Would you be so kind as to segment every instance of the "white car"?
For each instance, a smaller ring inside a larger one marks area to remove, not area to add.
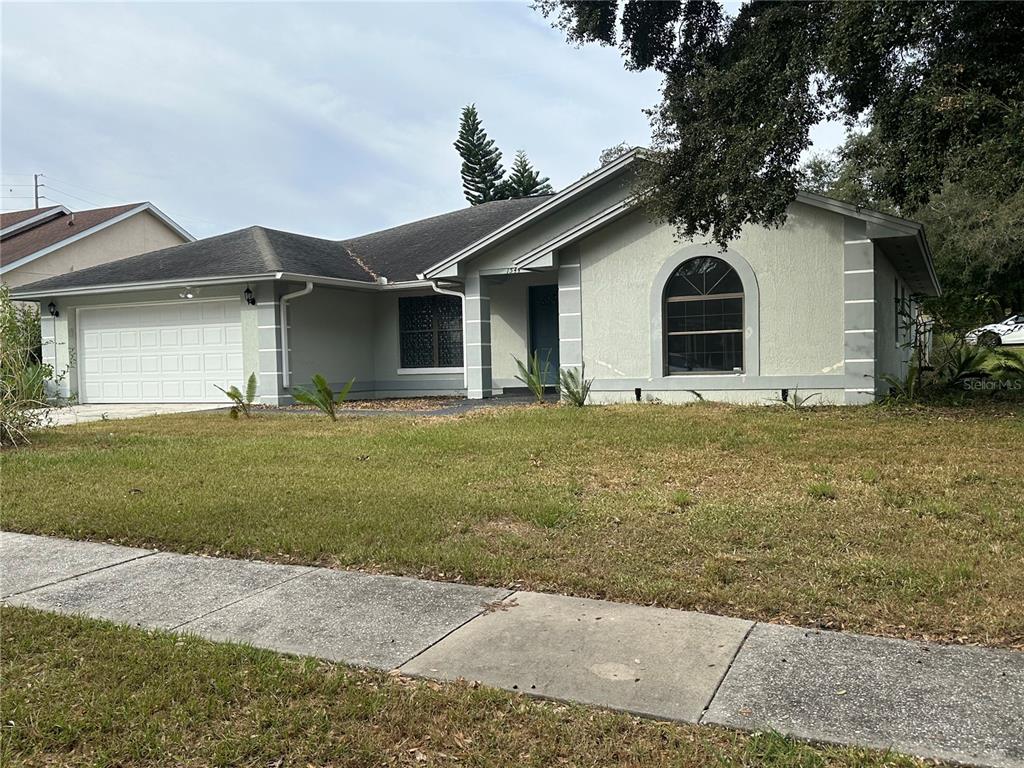
[[[969,332],[966,336],[967,343],[991,347],[1003,345],[1024,345],[1024,314],[1011,316],[1003,321],[983,326]]]

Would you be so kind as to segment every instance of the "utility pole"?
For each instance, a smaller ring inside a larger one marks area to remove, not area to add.
[[[34,197],[35,209],[38,210],[39,208],[39,178],[40,174],[33,174],[34,182]]]

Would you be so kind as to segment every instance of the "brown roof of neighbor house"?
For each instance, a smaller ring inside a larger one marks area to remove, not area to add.
[[[124,205],[79,211],[71,213],[62,213],[39,224],[10,234],[0,241],[0,265],[6,265],[72,237],[138,207],[145,203],[135,203]],[[11,226],[41,213],[44,209],[13,212],[3,214],[2,227]]]
[[[57,209],[62,206],[54,205],[40,208],[0,213],[0,230],[5,229],[21,222]]]

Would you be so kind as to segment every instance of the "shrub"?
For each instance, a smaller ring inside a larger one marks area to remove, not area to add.
[[[257,387],[257,379],[254,371],[249,377],[244,395],[236,386],[232,385],[227,389],[214,385],[218,389],[226,394],[230,400],[234,403],[229,412],[230,418],[237,419],[241,414],[248,418],[251,416],[250,407],[255,400]]]
[[[514,358],[520,373],[516,377],[519,381],[523,382],[534,395],[538,402],[543,402],[545,389],[545,382],[550,365],[547,357],[541,366],[538,355],[535,351],[528,359],[526,365],[519,358]]]
[[[40,362],[41,334],[38,309],[33,306],[16,305],[11,301],[8,287],[0,284],[0,445],[16,445],[27,441],[27,433],[43,424],[45,417],[45,382],[54,375],[51,367]]]
[[[314,387],[312,391],[299,387],[291,394],[296,402],[314,406],[330,417],[333,421],[337,421],[336,405],[345,401],[356,379],[350,379],[338,394],[333,392],[323,375],[315,374],[312,380]]]
[[[583,407],[586,403],[593,381],[585,379],[585,366],[581,365],[579,371],[575,368],[570,368],[560,371],[559,378],[559,388],[563,400],[576,407]]]
[[[804,396],[800,395],[798,388],[794,388],[787,399],[778,398],[778,401],[784,406],[793,410],[798,410],[808,406],[815,398],[820,397],[820,393],[814,393]]]

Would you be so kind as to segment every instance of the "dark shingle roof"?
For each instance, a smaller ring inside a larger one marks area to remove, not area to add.
[[[241,276],[280,272],[372,282],[378,277],[385,277],[391,282],[415,280],[417,274],[514,219],[546,200],[549,196],[535,197],[487,203],[343,241],[335,241],[278,231],[257,226],[139,255],[35,282],[18,288],[16,293],[36,293],[62,289],[159,281]]]
[[[476,241],[549,199],[550,194],[518,199],[491,202],[432,217],[343,241],[342,243],[354,257],[363,261],[378,275],[387,277],[389,281],[415,280],[418,273]]]
[[[125,205],[79,211],[72,213],[63,213],[51,219],[5,237],[0,245],[0,263],[7,264],[63,241],[138,207],[144,203],[136,203]],[[4,227],[18,222],[4,220]],[[36,215],[42,211],[32,211]],[[11,217],[16,214],[6,214]]]

